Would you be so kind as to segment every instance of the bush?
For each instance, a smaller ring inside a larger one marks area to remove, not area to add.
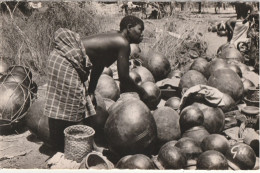
[[[31,16],[15,15],[16,12],[2,15],[2,21],[1,33],[2,31],[1,48],[2,56],[8,57],[12,59],[14,64],[24,65],[30,67],[34,71],[44,76],[46,69],[46,62],[49,55],[53,48],[53,39],[54,33],[58,28],[62,27],[67,28],[76,32],[82,37],[99,32],[98,20],[96,20],[94,11],[92,9],[90,4],[83,6],[79,3],[75,2],[43,2],[45,10],[40,10],[34,11]]]

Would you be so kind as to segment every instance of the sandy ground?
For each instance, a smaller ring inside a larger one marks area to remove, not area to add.
[[[46,161],[56,153],[47,147],[26,129],[18,134],[11,135],[7,136],[0,136],[0,168],[7,168],[27,169],[46,168]],[[205,36],[208,46],[207,55],[211,55],[217,52],[218,47],[226,42],[226,37],[220,37],[215,33],[209,32],[204,32]],[[230,14],[227,10],[225,13],[218,14],[214,14],[213,9],[211,9],[210,14],[201,14],[200,17],[203,21],[219,21],[223,20],[223,21],[227,20],[230,16],[234,16],[234,12],[231,8]],[[162,22],[164,19],[160,20],[153,20],[153,22]],[[202,25],[205,31],[207,30],[208,26]]]

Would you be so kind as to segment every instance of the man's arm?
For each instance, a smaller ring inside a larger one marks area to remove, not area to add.
[[[120,91],[123,92],[136,92],[141,96],[143,95],[144,91],[144,89],[135,83],[129,75],[129,60],[130,50],[130,46],[122,46],[121,50],[119,52],[119,56],[117,62],[117,66],[120,83]]]
[[[232,32],[232,34],[234,29],[233,26],[234,26],[236,22],[236,18],[231,18],[227,21],[226,22],[226,29]]]
[[[91,99],[95,99],[92,97],[94,97],[94,93],[98,82],[98,80],[103,71],[104,67],[105,66],[99,65],[94,65],[91,71],[90,77],[90,81],[88,89],[88,94],[90,95]]]

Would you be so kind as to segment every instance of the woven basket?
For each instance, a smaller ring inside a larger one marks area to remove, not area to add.
[[[113,169],[114,167],[113,163],[106,158],[108,157],[103,156],[102,153],[94,151],[93,151],[87,155],[82,161],[79,169]]]
[[[64,154],[66,159],[73,160],[79,163],[81,162],[84,157],[85,156],[93,150],[93,146],[94,136],[95,132],[94,129],[88,126],[84,125],[72,125],[74,126],[67,127],[64,131],[65,137],[65,141]]]

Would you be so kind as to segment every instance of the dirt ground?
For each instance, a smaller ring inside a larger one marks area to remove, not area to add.
[[[11,135],[7,136],[0,136],[0,168],[4,168],[11,169],[9,168],[20,169],[29,169],[46,168],[46,161],[56,153],[47,147],[33,135],[27,130],[23,130],[20,134]],[[194,18],[202,21],[201,26],[202,24],[203,31],[202,31],[205,36],[206,40],[204,40],[208,43],[208,47],[207,54],[210,55],[216,53],[218,47],[226,42],[226,37],[220,37],[215,33],[209,32],[207,31],[208,25],[205,24],[209,22],[215,21],[219,22],[223,20],[224,22],[230,17],[235,15],[234,10],[230,9],[225,11],[223,11],[219,14],[214,14],[214,8],[209,10],[210,13],[195,15],[194,14]],[[160,20],[153,20],[154,23],[159,22],[164,22],[164,18]]]

